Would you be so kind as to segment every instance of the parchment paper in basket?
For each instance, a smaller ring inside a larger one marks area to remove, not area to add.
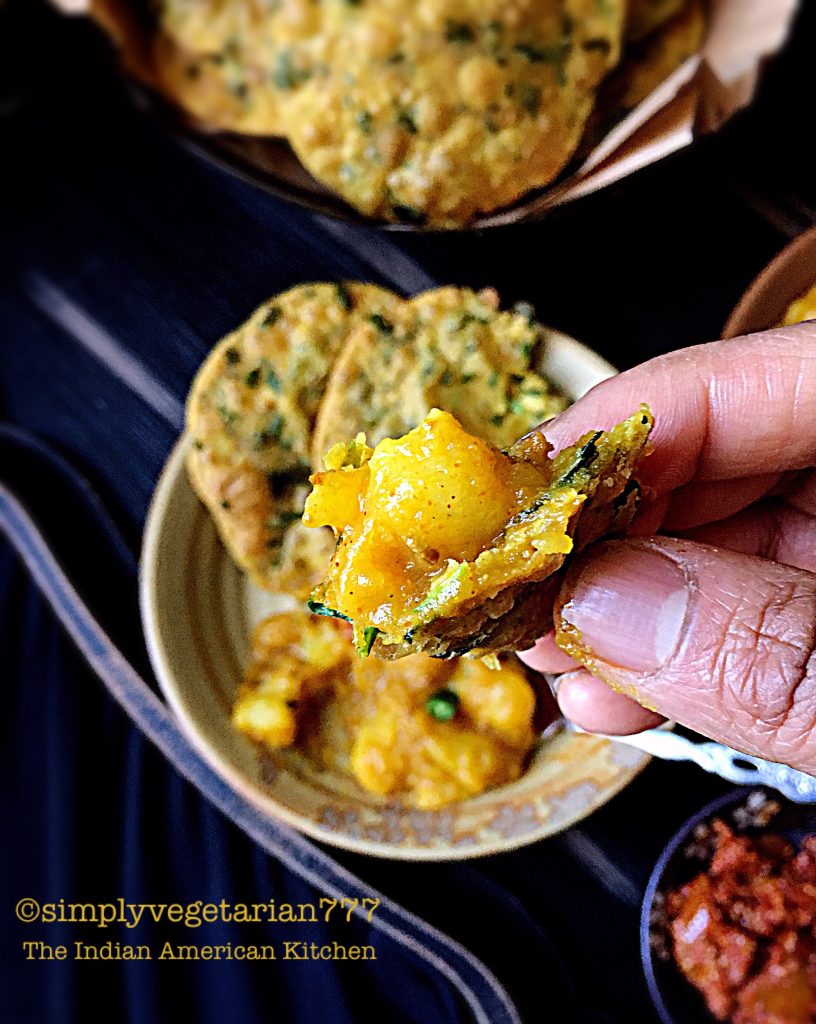
[[[798,0],[710,0],[709,28],[702,52],[690,58],[614,128],[584,157],[579,167],[554,186],[538,191],[503,210],[474,219],[467,227],[476,229],[539,219],[548,211],[619,180],[690,144],[698,134],[715,131],[753,99],[765,60],[779,50],[785,40],[798,7]],[[365,220],[303,171],[285,144],[276,139],[265,140],[218,132],[187,122],[186,134],[199,137],[204,153],[277,194],[347,220]],[[143,0],[51,0],[68,14],[88,14],[100,23],[117,44],[125,71],[153,89],[158,88],[150,66],[149,23]],[[404,230],[423,230],[412,225],[387,225]]]

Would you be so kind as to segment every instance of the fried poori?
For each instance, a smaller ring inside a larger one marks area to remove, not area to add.
[[[339,542],[324,579],[313,592],[310,607],[321,614],[349,619],[359,653],[393,659],[421,650],[438,657],[451,657],[476,649],[484,653],[532,645],[552,611],[553,577],[570,553],[599,538],[624,532],[636,510],[639,488],[634,476],[647,447],[653,419],[646,405],[609,432],[595,431],[550,459],[550,447],[539,431],[503,451],[465,431],[452,415],[435,409],[405,437],[384,440],[372,450],[363,437],[333,446],[324,458],[325,470],[312,476],[313,489],[306,502],[303,521],[309,527],[331,526]]]
[[[568,403],[552,384],[533,370],[547,340],[547,330],[535,321],[533,308],[522,303],[510,311],[499,311],[497,293],[489,289],[476,293],[468,289],[445,287],[421,294],[403,304],[393,322],[368,321],[350,338],[332,370],[316,421],[312,447],[312,464],[319,467],[322,454],[336,443],[364,431],[371,446],[386,437],[399,437],[414,428],[435,406],[456,416],[465,429],[503,448],[534,427],[561,411]]]
[[[335,357],[356,325],[372,316],[392,317],[401,300],[394,294],[376,286],[352,283],[304,285],[291,290],[260,306],[244,325],[221,341],[206,360],[193,383],[187,405],[187,430],[192,440],[186,468],[194,488],[211,513],[223,541],[236,563],[261,587],[275,590],[280,584],[280,571],[288,572],[282,551],[288,529],[299,522],[310,468],[309,451],[312,428],[327,377]],[[319,542],[308,545],[322,551]]]
[[[677,14],[630,48],[627,60],[607,79],[598,106],[615,112],[612,120],[618,120],[637,106],[690,57],[699,51],[705,36],[706,22],[702,0],[686,0]]]
[[[511,4],[503,0],[387,0],[377,5],[359,5],[356,21],[349,22],[328,73],[304,83],[290,105],[289,140],[305,167],[363,213],[384,219],[447,226],[462,224],[478,213],[492,211],[553,180],[575,152],[601,77],[618,60],[624,16],[623,0],[517,0]]]

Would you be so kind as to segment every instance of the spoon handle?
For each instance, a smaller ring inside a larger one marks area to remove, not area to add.
[[[697,743],[685,737],[660,729],[654,729],[627,736],[607,736],[610,740],[631,746],[664,760],[695,762],[700,767],[729,781],[741,784],[762,784],[775,789],[790,800],[799,803],[816,802],[816,778],[783,764],[774,763],[755,756],[742,753],[722,744],[710,741]]]

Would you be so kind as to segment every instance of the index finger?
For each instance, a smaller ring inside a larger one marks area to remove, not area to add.
[[[608,429],[634,411],[642,401],[649,404],[655,417],[654,454],[643,463],[641,478],[660,495],[692,481],[727,480],[816,466],[816,320],[799,325],[675,351],[640,365],[602,383],[541,429],[558,450],[590,430]]]

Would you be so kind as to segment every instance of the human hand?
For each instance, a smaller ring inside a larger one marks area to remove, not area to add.
[[[555,608],[556,628],[579,630],[581,669],[555,645],[552,632],[520,657],[534,669],[562,674],[557,696],[563,714],[587,730],[623,734],[654,726],[665,716],[741,750],[816,772],[816,393],[816,322],[669,353],[604,382],[543,429],[557,449],[589,430],[609,427],[644,400],[655,414],[654,454],[643,463],[641,478],[653,491],[653,499],[640,511],[629,539],[599,543],[580,555],[567,573]]]

